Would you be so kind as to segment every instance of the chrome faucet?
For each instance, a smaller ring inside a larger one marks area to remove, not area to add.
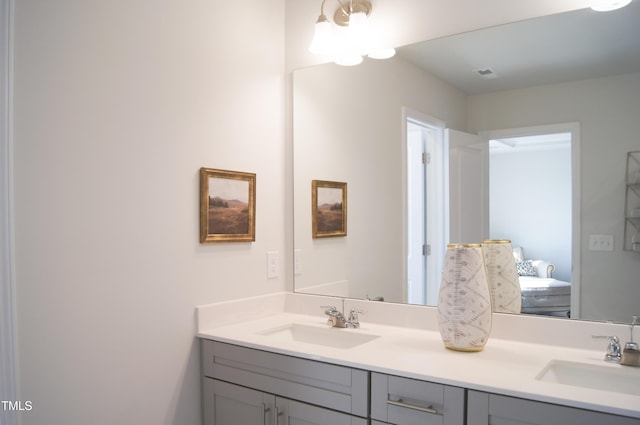
[[[351,309],[350,313],[348,318],[345,318],[344,314],[338,310],[335,306],[322,306],[325,310],[325,314],[329,316],[328,323],[330,325],[333,327],[344,328],[359,328],[360,325],[358,317],[358,313],[362,313],[362,311],[354,309]]]
[[[622,365],[633,366],[640,367],[640,348],[638,343],[634,341],[633,331],[635,326],[638,325],[638,317],[639,316],[635,315],[632,317],[632,321],[630,325],[630,341],[626,343],[623,351],[620,363]]]
[[[612,363],[620,363],[621,358],[622,356],[620,342],[618,336],[606,336],[594,335],[593,338],[596,339],[609,339],[609,344],[608,346],[604,361]]]

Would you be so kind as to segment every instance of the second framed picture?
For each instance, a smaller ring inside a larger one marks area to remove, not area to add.
[[[347,236],[347,183],[318,180],[312,180],[312,238]]]

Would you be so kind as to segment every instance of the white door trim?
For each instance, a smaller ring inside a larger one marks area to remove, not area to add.
[[[580,319],[581,245],[581,201],[580,178],[581,174],[580,163],[580,124],[577,122],[570,122],[566,123],[562,123],[529,127],[496,130],[481,132],[488,140],[514,137],[560,133],[571,133],[572,189],[572,276],[571,299],[571,318],[576,319]]]
[[[13,198],[12,183],[12,80],[13,52],[13,0],[0,0],[0,162],[0,219],[0,400],[19,401],[18,391],[16,343],[17,335],[13,248],[12,202]],[[18,416],[13,412],[0,408],[0,422],[4,425],[14,425],[18,423]]]

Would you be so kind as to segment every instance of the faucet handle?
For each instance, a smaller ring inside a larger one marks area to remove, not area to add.
[[[348,320],[351,321],[358,322],[358,314],[364,314],[364,311],[359,309],[353,308],[352,308],[350,312]]]
[[[360,326],[358,315],[358,313],[363,314],[363,311],[355,308],[351,308],[349,316],[346,322],[346,327],[353,328],[359,328]]]
[[[634,341],[634,327],[639,324],[638,323],[638,318],[637,314],[632,316],[632,321],[630,325],[630,341],[625,344],[625,350],[633,350],[637,351],[640,350],[640,347],[638,343]]]
[[[337,308],[334,306],[330,306],[324,305],[326,306],[320,306],[320,308],[325,309],[325,314],[329,314],[328,315],[332,313],[337,312]]]
[[[619,338],[617,336],[613,336],[593,335],[592,337],[595,339],[608,339],[609,343],[605,357],[605,361],[613,363],[619,363],[622,355],[621,350]]]

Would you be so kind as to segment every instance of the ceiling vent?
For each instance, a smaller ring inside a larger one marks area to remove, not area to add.
[[[483,69],[479,69],[472,71],[484,79],[494,79],[498,77],[498,75],[490,68],[481,68]]]

